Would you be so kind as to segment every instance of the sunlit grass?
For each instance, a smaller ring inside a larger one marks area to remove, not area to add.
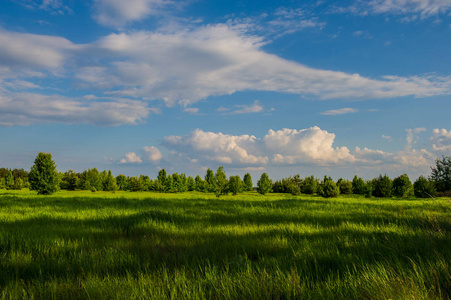
[[[235,196],[225,196],[218,199],[212,194],[196,193],[174,194],[115,192],[59,192],[51,196],[39,196],[26,190],[10,192],[0,189],[0,298],[81,299],[114,298],[171,299],[288,299],[449,299],[451,295],[451,204],[448,199],[430,200],[368,199],[356,196],[331,199],[305,195],[297,196],[274,194],[262,196],[252,192]]]

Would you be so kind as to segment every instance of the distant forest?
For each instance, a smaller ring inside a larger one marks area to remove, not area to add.
[[[324,197],[335,197],[341,194],[349,195],[354,194],[364,195],[368,197],[408,197],[413,196],[421,198],[426,198],[438,196],[451,196],[451,157],[444,157],[436,162],[436,166],[431,168],[432,172],[428,178],[421,176],[412,183],[409,177],[405,174],[392,179],[385,175],[381,175],[371,180],[365,180],[355,175],[352,181],[340,178],[336,183],[329,175],[320,179],[312,176],[301,178],[299,174],[278,180],[272,180],[264,172],[254,186],[250,173],[246,173],[243,177],[237,176],[227,177],[223,167],[219,167],[216,172],[208,168],[204,177],[198,175],[194,177],[176,173],[169,174],[163,169],[159,171],[157,177],[153,179],[146,175],[132,176],[118,175],[114,177],[110,170],[100,172],[95,168],[89,169],[79,173],[69,170],[65,172],[58,172],[58,188],[65,190],[89,190],[93,192],[100,191],[151,191],[169,193],[176,193],[194,191],[209,193],[214,193],[218,196],[230,193],[235,194],[255,190],[262,194],[271,193],[286,193],[294,195],[307,194],[318,194]],[[14,169],[0,168],[0,189],[19,190],[23,188],[30,188],[29,172],[23,169]]]

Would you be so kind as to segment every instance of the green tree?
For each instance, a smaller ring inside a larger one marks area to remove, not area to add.
[[[406,197],[410,196],[414,194],[414,191],[412,183],[409,178],[407,174],[404,174],[394,179],[392,183],[392,192],[394,196],[399,197]]]
[[[441,160],[437,159],[435,168],[431,168],[432,171],[431,176],[432,181],[435,183],[435,186],[438,192],[443,192],[451,190],[451,157],[447,157],[443,156]]]
[[[246,173],[243,178],[244,188],[245,191],[252,191],[253,189],[253,184],[252,179],[250,173]]]
[[[337,183],[338,188],[339,186],[340,194],[351,194],[353,193],[353,189],[352,182],[348,180],[344,180],[340,178]]]
[[[128,181],[128,186],[130,191],[133,192],[141,191],[142,189],[141,182],[138,177],[134,176],[136,177],[130,177]]]
[[[104,191],[114,191],[118,190],[118,186],[117,185],[116,180],[111,171],[112,170],[109,170],[103,184]]]
[[[227,195],[228,191],[228,185],[229,183],[224,170],[223,166],[219,166],[215,175],[215,194],[218,198],[222,195]]]
[[[364,195],[366,192],[366,185],[363,179],[355,175],[352,182],[352,186],[354,194]]]
[[[272,184],[270,179],[267,173],[263,173],[257,183],[257,192],[263,195],[267,194],[265,193],[270,193],[272,190]]]
[[[7,190],[11,190],[14,189],[14,179],[13,175],[11,171],[9,171],[6,176],[5,179],[5,186]]]
[[[118,187],[119,190],[124,191],[128,190],[128,180],[126,176],[122,174],[121,174],[116,177],[116,183]]]
[[[208,192],[215,192],[216,188],[216,185],[214,173],[211,169],[208,168],[206,172],[205,179],[205,190]]]
[[[336,184],[331,177],[325,176],[324,179],[320,185],[319,190],[319,194],[323,197],[328,198],[332,197],[336,197],[340,194],[340,190],[338,186]]]
[[[392,182],[390,178],[386,175],[382,176],[381,174],[378,178],[374,179],[373,178],[372,186],[373,190],[372,192],[373,196],[378,197],[391,197],[392,193]]]
[[[239,193],[243,192],[244,184],[244,183],[239,176],[230,176],[229,181],[229,190],[233,195],[237,195]]]
[[[58,190],[59,184],[59,178],[55,162],[54,162],[50,153],[46,153],[40,152],[36,158],[34,164],[31,168],[29,175],[30,189],[35,190],[40,194],[44,195],[48,195],[52,194]]]
[[[305,177],[303,182],[301,186],[301,192],[307,194],[313,194],[317,193],[319,183],[317,178],[316,178],[312,175],[308,177]]]
[[[202,176],[198,175],[195,178],[195,190],[200,192],[204,192],[205,190],[205,181],[200,177]]]
[[[422,176],[420,176],[414,183],[413,185],[414,189],[414,193],[415,197],[422,198],[426,198],[433,197],[437,194],[436,193],[435,185],[433,181],[429,180]]]
[[[158,191],[163,192],[165,192],[167,188],[166,186],[167,184],[168,177],[165,169],[161,169],[158,174],[155,184],[156,187]]]
[[[188,191],[192,191],[196,190],[196,186],[194,178],[192,176],[188,176],[187,181],[187,189]]]
[[[14,182],[13,189],[16,190],[21,190],[24,186],[24,181],[20,177],[14,180]]]
[[[76,189],[77,188],[79,179],[76,173],[72,170],[69,170],[63,174],[60,185],[61,189],[71,190],[72,191]]]

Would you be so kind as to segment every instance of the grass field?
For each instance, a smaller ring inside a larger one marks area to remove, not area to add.
[[[110,192],[59,192],[51,196],[36,196],[33,192],[0,190],[0,299],[137,299],[418,299],[451,299],[451,204],[449,199],[425,200],[367,199],[359,197],[328,199],[303,195],[299,196],[276,194],[261,196],[253,193],[217,198],[213,195],[197,193],[173,194]]]

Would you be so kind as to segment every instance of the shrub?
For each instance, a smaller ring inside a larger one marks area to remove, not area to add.
[[[375,179],[373,179],[372,186],[373,188],[372,195],[376,197],[391,197],[392,191],[392,182],[390,178],[386,175],[382,176],[383,175],[379,175],[379,177]]]
[[[422,198],[427,198],[432,197],[436,195],[436,192],[434,182],[431,181],[422,176],[420,176],[414,183],[414,185],[413,185],[415,197]]]
[[[363,179],[355,175],[352,182],[352,186],[354,194],[365,195],[367,192],[367,188],[366,184]]]
[[[413,186],[407,174],[404,174],[394,179],[392,185],[393,191],[393,195],[399,197],[407,197],[413,195]]]
[[[337,182],[337,186],[339,187],[340,193],[341,194],[352,194],[353,192],[353,188],[352,183],[348,180],[342,180],[342,179]]]
[[[339,189],[335,182],[329,177],[324,176],[326,177],[324,179],[320,186],[319,190],[319,194],[323,197],[328,198],[332,197],[336,197],[340,194],[340,190]]]

